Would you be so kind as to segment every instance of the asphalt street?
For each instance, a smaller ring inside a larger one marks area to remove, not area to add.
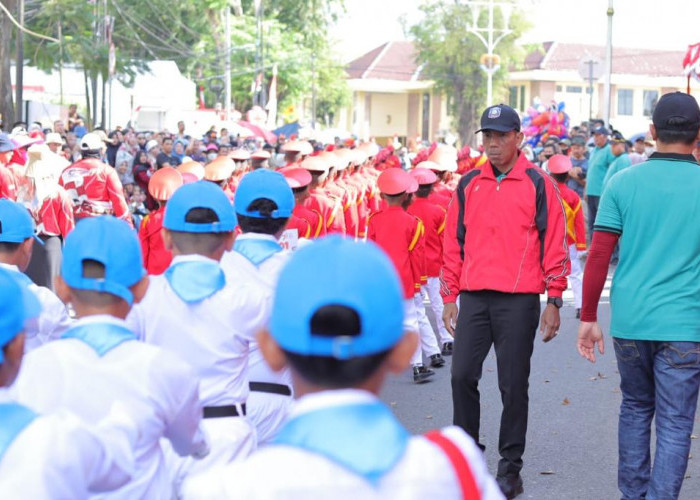
[[[523,474],[525,493],[518,498],[543,499],[601,500],[621,498],[617,487],[617,425],[620,400],[619,379],[610,337],[606,336],[606,353],[593,364],[578,356],[575,345],[578,322],[575,318],[575,310],[569,300],[561,310],[562,324],[559,335],[546,345],[537,337],[530,379],[530,414]],[[452,424],[452,409],[450,379],[451,357],[428,384],[415,385],[409,372],[390,379],[381,396],[408,429],[417,434]],[[495,354],[492,349],[484,365],[484,373],[480,385],[482,409],[481,424],[481,440],[486,446],[485,456],[491,472],[495,474],[499,457],[497,449],[501,404],[497,381]],[[700,488],[700,413],[696,421],[688,469],[680,498],[688,500],[697,499]],[[598,314],[605,332],[611,319],[609,303],[601,303]]]

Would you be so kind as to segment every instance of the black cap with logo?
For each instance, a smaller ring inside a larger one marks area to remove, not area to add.
[[[518,113],[512,108],[504,104],[499,104],[486,108],[482,115],[480,123],[481,127],[476,133],[487,130],[492,130],[502,132],[508,132],[513,130],[520,131],[521,123]]]
[[[657,129],[685,131],[688,130],[697,130],[700,125],[700,108],[696,100],[693,96],[680,92],[673,92],[662,96],[657,103],[653,113],[652,120],[654,125]]]

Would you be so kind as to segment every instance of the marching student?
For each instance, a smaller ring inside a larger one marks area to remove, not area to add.
[[[34,223],[28,211],[22,204],[5,199],[0,199],[0,267],[12,273],[18,281],[28,288],[38,299],[42,307],[41,313],[27,323],[25,331],[25,340],[24,345],[27,352],[51,340],[57,339],[70,326],[71,322],[66,306],[52,291],[45,287],[34,284],[24,272],[27,268],[33,253],[33,248],[35,244],[43,245],[42,241],[35,236]]]
[[[573,164],[568,156],[558,154],[552,156],[547,163],[547,168],[557,184],[564,208],[566,217],[566,236],[571,264],[571,271],[568,277],[573,291],[577,319],[580,318],[582,303],[582,289],[583,269],[582,258],[586,253],[587,248],[584,216],[581,199],[577,193],[566,184]]]
[[[271,301],[280,271],[290,256],[290,252],[285,250],[278,241],[286,227],[295,205],[294,195],[285,177],[280,173],[265,169],[259,169],[244,175],[237,190],[234,206],[242,233],[237,237],[232,251],[224,254],[221,264],[227,279],[235,289],[245,286],[258,289],[267,299]],[[256,342],[250,348],[249,363],[250,394],[248,400],[248,418],[256,427],[259,445],[272,439],[288,415],[292,402],[292,381],[288,369],[275,373],[264,360]],[[294,169],[300,170],[310,176],[304,169]],[[266,314],[264,324],[269,319]]]
[[[63,408],[69,410],[88,423],[95,424],[108,415],[114,401],[120,401],[141,429],[134,449],[135,469],[132,480],[114,493],[114,498],[131,499],[135,498],[168,499],[172,498],[172,487],[160,443],[162,438],[166,438],[179,455],[201,457],[208,453],[208,444],[199,427],[202,415],[196,376],[186,363],[165,350],[140,342],[124,321],[133,304],[142,298],[148,286],[148,279],[142,266],[139,242],[131,227],[123,221],[110,216],[87,218],[79,222],[66,239],[61,274],[56,281],[58,295],[64,302],[72,304],[78,318],[60,339],[41,346],[27,355],[12,392],[18,402],[38,412],[48,412]]]
[[[145,216],[140,225],[139,232],[145,270],[151,275],[162,274],[170,264],[172,257],[172,253],[164,248],[162,235],[163,219],[167,201],[178,188],[183,185],[183,177],[180,171],[171,167],[163,167],[155,172],[149,180],[148,189],[150,194],[158,205],[158,208]]]
[[[200,383],[200,401],[204,409],[202,426],[211,440],[211,452],[204,460],[196,461],[169,456],[175,477],[176,488],[187,474],[207,468],[214,464],[225,464],[249,455],[256,447],[255,431],[245,417],[248,394],[248,361],[249,345],[262,325],[270,307],[256,290],[228,280],[220,265],[222,255],[233,247],[236,216],[226,194],[215,184],[204,180],[181,186],[173,195],[166,206],[163,224],[164,247],[173,253],[172,263],[162,275],[151,277],[148,293],[129,315],[128,322],[141,339],[176,354],[191,365]]]
[[[387,374],[400,372],[406,368],[417,347],[416,334],[403,329],[403,287],[390,260],[374,243],[354,243],[339,236],[331,236],[297,250],[282,271],[277,285],[269,328],[258,335],[259,342],[266,360],[275,370],[290,366],[298,399],[290,418],[270,446],[261,449],[245,462],[214,470],[188,480],[183,490],[185,499],[245,498],[250,499],[306,499],[310,498],[359,499],[418,499],[422,498],[495,500],[503,498],[493,478],[489,476],[480,450],[462,430],[452,426],[421,436],[411,436],[378,396]]]
[[[368,221],[367,239],[375,242],[389,255],[401,279],[404,293],[405,321],[405,331],[419,331],[419,317],[414,295],[419,292],[424,255],[423,250],[423,225],[420,220],[405,211],[403,207],[410,193],[416,190],[419,184],[407,173],[400,168],[388,168],[378,177],[377,185],[386,207],[371,215]],[[419,383],[424,382],[436,373],[423,365],[421,345],[419,345],[412,360],[414,382]],[[433,355],[439,352],[433,335],[433,341],[437,350]]]
[[[440,293],[440,285],[439,278],[442,260],[442,234],[444,230],[446,221],[446,210],[441,206],[429,200],[435,184],[439,181],[437,175],[428,168],[415,168],[409,172],[418,182],[419,186],[407,211],[421,220],[425,229],[425,258],[427,281],[421,288],[421,294],[429,297],[431,307],[437,322],[442,354],[449,357],[452,353],[454,339],[447,331],[442,321],[443,302]]]
[[[23,356],[26,324],[40,313],[41,306],[35,296],[21,283],[16,280],[17,274],[0,268],[0,490],[4,498],[25,498],[40,499],[61,498],[84,499],[91,493],[104,492],[118,488],[130,480],[133,473],[132,441],[136,435],[136,428],[127,415],[115,411],[97,427],[90,427],[68,412],[60,411],[45,415],[39,415],[29,408],[12,400],[6,389],[11,386],[19,371]]]

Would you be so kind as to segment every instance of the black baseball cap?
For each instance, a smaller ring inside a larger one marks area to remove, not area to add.
[[[572,145],[576,145],[585,146],[586,144],[586,138],[578,135],[571,138]]]
[[[492,130],[501,132],[520,131],[521,123],[518,113],[512,108],[504,104],[499,104],[486,108],[482,115],[480,122],[481,127],[476,133],[488,130]]]
[[[621,132],[617,131],[613,131],[611,135],[611,142],[616,143],[623,143],[627,142]]]
[[[591,133],[594,134],[599,134],[606,135],[606,136],[610,135],[610,131],[606,128],[601,126],[594,129],[593,130]]]
[[[700,108],[695,98],[688,94],[680,92],[674,92],[663,95],[657,103],[652,116],[652,122],[657,129],[668,130],[694,130],[700,127]]]

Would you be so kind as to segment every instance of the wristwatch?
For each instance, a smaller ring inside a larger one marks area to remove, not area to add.
[[[547,300],[547,304],[552,304],[558,309],[560,309],[563,305],[563,299],[560,297],[549,297]]]

